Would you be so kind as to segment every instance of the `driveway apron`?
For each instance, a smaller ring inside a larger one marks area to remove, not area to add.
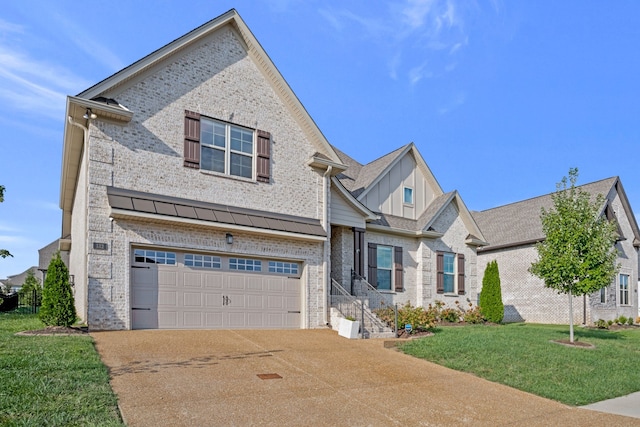
[[[255,330],[231,331],[153,331],[92,332],[92,336],[103,361],[109,368],[113,390],[117,394],[124,421],[130,426],[235,426],[258,425],[297,426],[420,426],[465,425],[484,426],[639,426],[638,419],[575,408],[462,373],[385,348],[381,340],[347,340],[328,330],[261,331]]]

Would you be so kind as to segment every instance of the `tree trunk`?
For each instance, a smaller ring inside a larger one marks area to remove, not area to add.
[[[574,327],[572,301],[572,296],[571,289],[569,286],[569,293],[568,291],[569,299],[569,310],[570,320],[569,318],[570,324],[570,343],[574,343]]]

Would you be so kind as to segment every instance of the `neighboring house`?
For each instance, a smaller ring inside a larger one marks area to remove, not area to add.
[[[11,292],[18,292],[22,287],[27,276],[29,272],[33,272],[35,277],[39,279],[42,284],[42,272],[38,268],[34,266],[18,274],[9,276],[5,279],[1,281],[3,288],[7,283],[11,283]]]
[[[43,284],[47,269],[50,262],[54,255],[59,249],[60,240],[56,239],[42,248],[38,250],[39,256],[39,261],[38,266],[34,266],[29,268],[20,274],[9,276],[5,279],[0,281],[3,286],[9,281],[12,285],[12,291],[16,292],[20,290],[29,272],[32,271],[37,279]],[[68,252],[61,252],[61,257],[64,263],[68,265]]]
[[[505,322],[521,321],[540,323],[568,323],[568,296],[544,287],[544,281],[528,272],[529,267],[538,257],[534,244],[544,239],[540,217],[542,208],[548,210],[553,208],[552,194],[542,196],[479,212],[473,212],[474,217],[490,244],[478,250],[478,274],[481,282],[488,261],[497,260],[501,279],[502,296],[505,307]],[[621,267],[615,281],[593,295],[574,298],[574,322],[591,324],[599,319],[612,320],[622,315],[636,318],[638,311],[638,249],[640,245],[640,232],[630,205],[619,178],[613,177],[578,187],[594,196],[601,193],[605,198],[601,211],[602,215],[618,223],[619,237],[616,246],[619,255],[617,261]]]
[[[457,192],[444,193],[412,143],[364,166],[330,145],[235,10],[231,10],[154,52],[81,93],[67,98],[60,205],[63,211],[61,249],[68,252],[70,273],[74,276],[77,313],[92,329],[185,328],[315,328],[328,326],[331,278],[348,288],[354,271],[386,294],[390,302],[426,304],[437,299],[476,301],[476,248],[486,242]]]

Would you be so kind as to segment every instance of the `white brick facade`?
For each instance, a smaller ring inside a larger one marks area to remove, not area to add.
[[[245,51],[236,31],[227,25],[193,46],[177,53],[164,65],[114,88],[103,96],[116,99],[134,113],[132,121],[125,125],[98,120],[91,123],[88,144],[88,161],[82,161],[73,210],[70,262],[71,274],[75,275],[78,312],[92,329],[131,329],[130,306],[130,277],[131,249],[134,245],[149,245],[175,249],[195,249],[217,253],[226,252],[298,261],[302,264],[303,327],[313,328],[324,326],[324,312],[327,308],[323,300],[323,243],[234,232],[234,245],[226,245],[223,230],[119,219],[111,220],[106,188],[110,186],[131,190],[322,220],[324,211],[322,174],[305,164],[317,149]],[[185,110],[195,111],[206,116],[254,129],[260,129],[271,133],[271,182],[267,184],[183,167],[184,121]],[[107,244],[108,250],[93,250],[93,242]]]
[[[516,322],[523,321],[535,323],[569,324],[569,304],[567,295],[558,293],[545,287],[543,280],[531,274],[528,270],[538,256],[534,246],[529,244],[492,251],[478,253],[478,273],[479,287],[482,287],[482,278],[488,262],[497,260],[500,276],[503,302],[505,307],[504,322]],[[582,324],[586,319],[587,324],[591,324],[599,319],[612,320],[622,315],[636,318],[638,310],[637,285],[638,258],[637,251],[633,246],[633,232],[625,210],[617,193],[613,192],[609,197],[624,236],[629,236],[616,245],[620,255],[617,262],[621,265],[620,273],[629,274],[629,305],[623,306],[619,304],[618,276],[615,283],[606,287],[606,303],[600,303],[600,292],[587,296],[585,309],[585,301],[582,296],[573,298],[574,323]]]

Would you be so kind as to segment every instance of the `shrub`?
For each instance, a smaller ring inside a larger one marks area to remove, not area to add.
[[[608,327],[609,326],[613,325],[614,321],[612,320],[608,320],[607,323]]]
[[[469,303],[469,308],[464,312],[463,317],[464,322],[472,324],[478,324],[483,323],[485,319],[482,314],[479,306],[474,307],[472,303]]]
[[[635,321],[636,324],[640,324],[640,316],[638,316]]]
[[[599,319],[595,322],[595,326],[600,329],[608,329],[609,325],[608,324],[605,320],[601,319]]]
[[[627,324],[629,325],[633,325],[634,323],[633,317],[629,317],[627,320]]]
[[[42,305],[39,314],[40,319],[47,325],[60,326],[71,326],[76,320],[76,314],[71,286],[69,282],[69,277],[68,270],[61,258],[59,252],[52,258],[48,267],[43,290]]]
[[[410,303],[406,303],[402,308],[398,310],[398,328],[402,329],[408,324],[412,325],[412,331],[423,331],[431,329],[436,325],[436,319],[429,311],[425,311],[423,307],[413,307]]]
[[[498,323],[502,322],[504,315],[504,306],[502,301],[499,271],[497,261],[493,260],[487,264],[482,283],[482,290],[480,294],[480,305],[482,314],[488,322]]]
[[[621,316],[620,315],[616,321],[618,324],[622,325],[626,324],[627,320],[627,317],[622,315]]]
[[[460,318],[460,315],[458,310],[456,309],[447,307],[447,308],[442,309],[440,313],[440,320],[444,322],[448,322],[453,323],[459,322]]]

